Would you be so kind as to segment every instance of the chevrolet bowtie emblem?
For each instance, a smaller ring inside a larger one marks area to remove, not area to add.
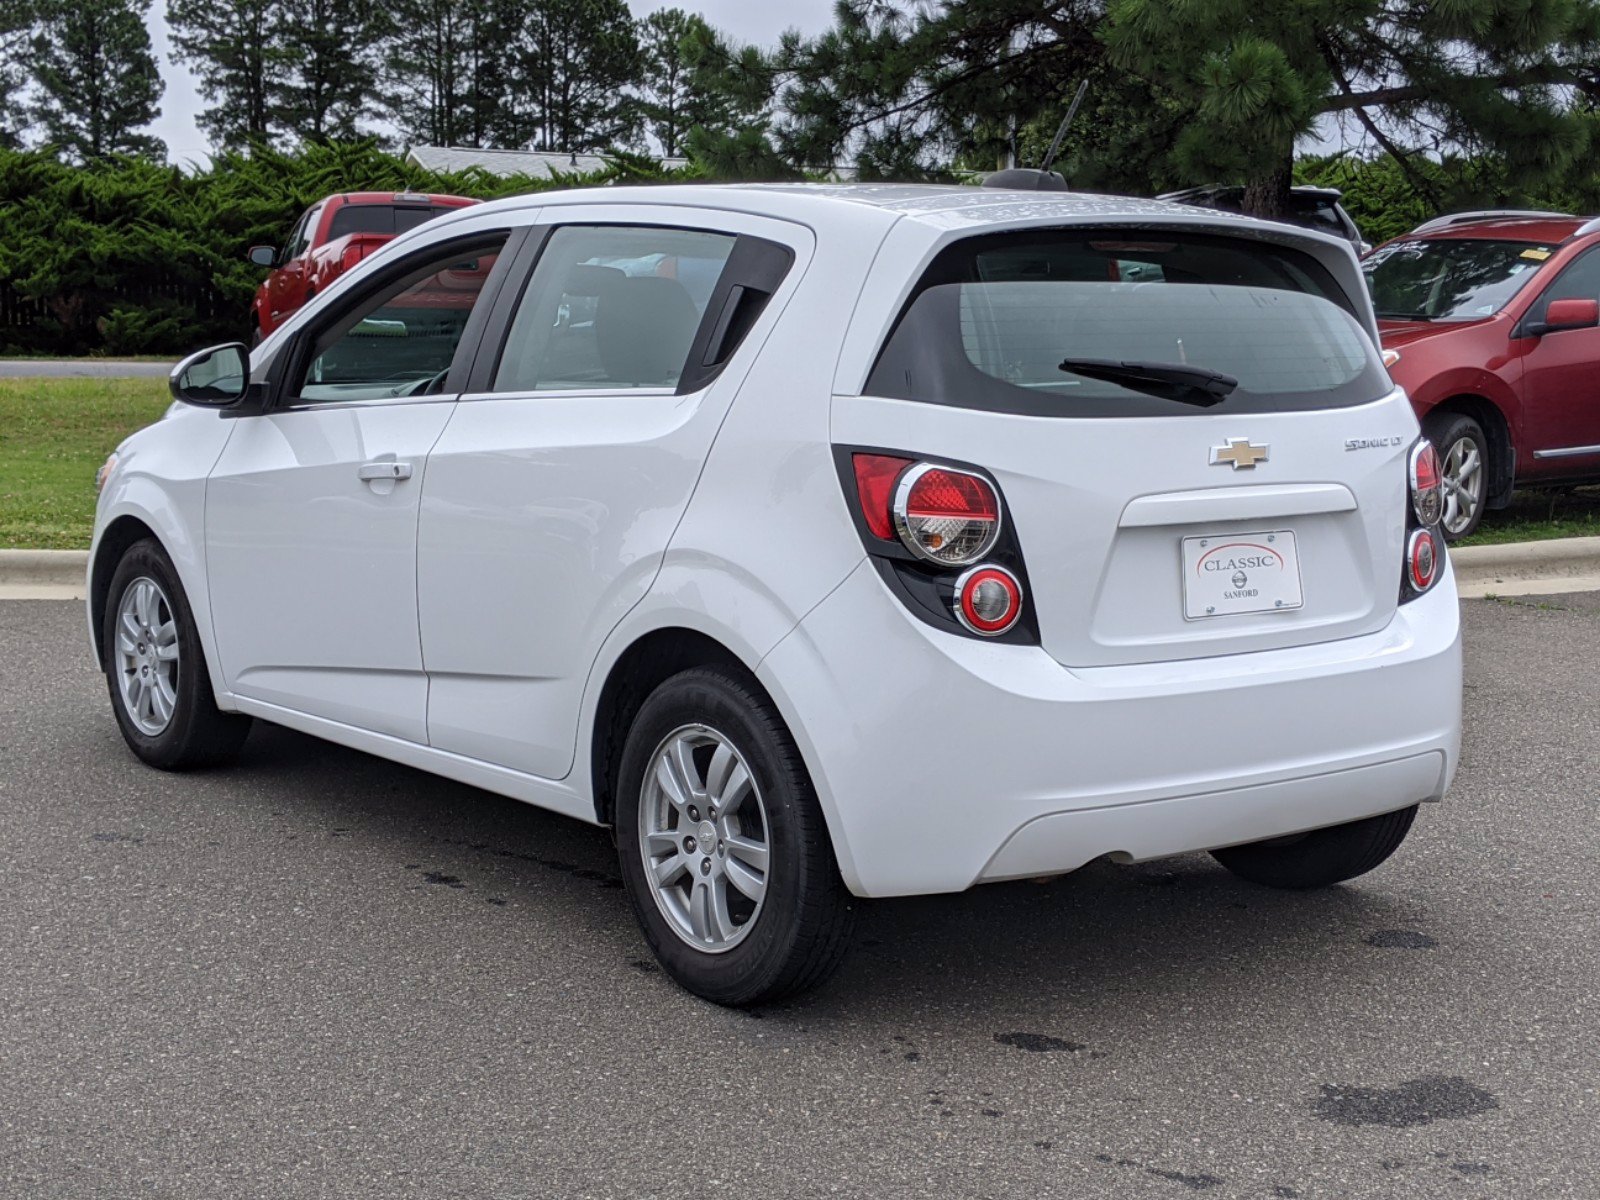
[[[1269,446],[1252,444],[1247,438],[1229,438],[1226,446],[1213,446],[1210,451],[1210,465],[1231,465],[1235,471],[1254,468],[1258,462],[1267,461],[1269,454]]]

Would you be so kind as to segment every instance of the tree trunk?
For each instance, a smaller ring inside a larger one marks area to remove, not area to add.
[[[1246,214],[1267,219],[1282,219],[1288,212],[1290,187],[1292,183],[1293,154],[1291,146],[1274,169],[1264,174],[1259,174],[1246,181],[1242,201],[1242,209]]]

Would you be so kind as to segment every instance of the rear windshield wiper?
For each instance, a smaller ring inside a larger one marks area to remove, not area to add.
[[[1058,366],[1064,372],[1115,383],[1139,391],[1180,402],[1206,407],[1219,403],[1239,386],[1236,378],[1211,369],[1183,364],[1143,361],[1124,361],[1094,358],[1066,358]]]

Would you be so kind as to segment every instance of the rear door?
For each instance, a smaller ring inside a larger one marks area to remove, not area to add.
[[[1022,549],[1044,648],[1064,665],[1088,667],[1163,661],[1285,647],[1372,632],[1388,623],[1397,605],[1404,523],[1404,457],[1418,434],[1414,416],[1390,382],[1362,320],[1366,312],[1312,254],[1214,232],[1108,228],[1008,233],[958,242],[935,258],[898,320],[860,395],[835,398],[834,441],[971,464],[997,479]],[[1164,378],[1132,379],[1126,362],[1164,367]],[[1220,397],[1207,371],[1228,377]]]
[[[540,776],[559,778],[572,766],[580,695],[599,644],[649,588],[728,406],[810,252],[810,234],[799,227],[740,215],[649,206],[552,208],[543,212],[542,241],[524,286],[508,285],[455,416],[430,456],[420,518],[418,557],[422,651],[430,682],[428,733],[433,746]]]

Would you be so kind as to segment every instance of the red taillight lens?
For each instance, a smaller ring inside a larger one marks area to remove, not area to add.
[[[969,570],[957,581],[954,600],[954,610],[959,621],[968,629],[983,636],[996,636],[1004,633],[1017,623],[1022,611],[1022,589],[1016,578],[1003,568],[984,566]]]
[[[895,480],[912,461],[908,458],[884,455],[854,454],[852,458],[858,496],[865,521],[873,535],[884,540],[892,540],[895,535],[891,511],[891,498]]]
[[[348,271],[361,261],[364,256],[364,249],[358,245],[348,245],[341,254],[341,272]]]
[[[1437,578],[1439,563],[1438,544],[1432,530],[1422,529],[1413,532],[1408,542],[1407,557],[1407,568],[1409,581],[1414,590],[1420,593],[1428,590]]]
[[[986,479],[971,473],[931,464],[920,464],[905,472],[898,481],[893,507],[894,524],[902,542],[917,556],[942,566],[965,566],[980,560],[994,545],[1000,533],[1000,509],[998,493]]]
[[[1437,455],[1432,443],[1423,438],[1412,450],[1409,462],[1409,480],[1413,510],[1418,523],[1425,526],[1436,525],[1442,516],[1444,507],[1442,476]]]

